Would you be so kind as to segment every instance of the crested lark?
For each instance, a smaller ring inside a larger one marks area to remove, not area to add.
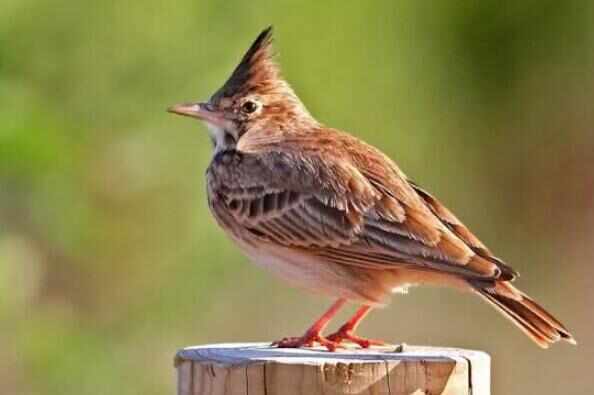
[[[252,260],[295,285],[333,296],[338,300],[303,336],[283,339],[274,343],[281,347],[302,347],[318,343],[333,351],[344,339],[365,347],[382,342],[362,338],[353,334],[357,325],[374,306],[381,305],[392,292],[414,285],[445,285],[472,292],[493,305],[543,348],[560,340],[576,343],[571,334],[561,323],[533,300],[512,285],[518,273],[496,256],[454,215],[434,197],[407,178],[394,162],[379,150],[344,132],[324,126],[312,117],[286,81],[282,79],[271,53],[271,27],[259,35],[225,84],[206,103],[192,103],[173,106],[171,112],[200,119],[207,124],[214,148],[214,155],[206,173],[209,206],[219,225]],[[353,317],[329,337],[321,334],[331,319],[348,299],[362,305]]]

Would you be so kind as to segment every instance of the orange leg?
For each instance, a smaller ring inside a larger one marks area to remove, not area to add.
[[[310,347],[317,343],[325,347],[330,351],[334,351],[338,345],[338,343],[329,340],[322,336],[321,333],[327,326],[329,322],[338,312],[347,301],[344,299],[338,299],[301,337],[288,337],[278,341],[273,342],[272,345],[281,348],[291,348]]]
[[[372,345],[383,345],[385,342],[377,340],[363,338],[353,334],[355,330],[368,313],[372,310],[372,306],[365,305],[360,307],[352,317],[334,333],[328,336],[327,340],[331,341],[337,344],[339,344],[346,340],[350,341],[357,344],[363,348],[367,348]]]

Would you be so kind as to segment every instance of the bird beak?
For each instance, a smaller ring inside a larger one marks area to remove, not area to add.
[[[222,113],[216,110],[208,103],[185,103],[172,106],[167,109],[168,112],[184,116],[196,118],[214,125],[223,127],[227,122]]]

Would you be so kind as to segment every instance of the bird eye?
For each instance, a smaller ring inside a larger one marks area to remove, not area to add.
[[[247,101],[242,104],[241,109],[243,112],[249,114],[254,112],[257,110],[258,106],[255,102],[251,101]]]

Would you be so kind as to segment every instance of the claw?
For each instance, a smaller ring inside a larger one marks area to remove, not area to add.
[[[317,343],[326,348],[330,351],[335,351],[339,344],[322,336],[318,333],[307,333],[300,337],[286,337],[280,340],[273,342],[270,346],[275,346],[279,348],[290,348],[313,347]]]
[[[385,345],[386,343],[380,340],[362,338],[354,334],[352,330],[347,326],[343,326],[337,331],[331,335],[327,336],[327,340],[331,341],[339,345],[346,340],[356,344],[363,348],[368,348],[373,345]]]

